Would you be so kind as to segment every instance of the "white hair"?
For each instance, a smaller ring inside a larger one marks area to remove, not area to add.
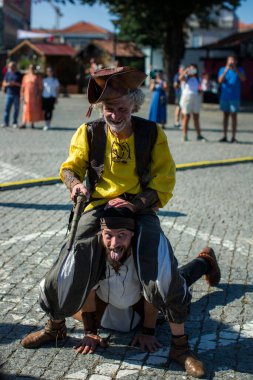
[[[132,112],[134,113],[139,111],[145,99],[145,95],[143,91],[139,88],[133,90],[131,90],[125,95],[122,96],[122,98],[124,97],[128,99],[134,106],[133,110]],[[92,108],[97,109],[102,112],[102,108],[104,103],[102,100],[102,102],[94,104]]]
[[[126,95],[126,96],[134,106],[133,112],[138,112],[143,104],[145,99],[145,95],[143,91],[139,88],[136,89],[128,91],[130,92]]]

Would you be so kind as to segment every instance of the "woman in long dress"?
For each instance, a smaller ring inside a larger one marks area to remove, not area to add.
[[[42,110],[42,99],[41,101],[42,93],[42,81],[41,77],[36,74],[35,70],[35,66],[31,64],[29,66],[27,74],[25,74],[22,81],[21,90],[21,98],[23,101],[23,107],[22,124],[19,128],[26,128],[26,123],[31,123],[31,128],[34,128],[34,123],[43,120],[44,118]]]
[[[156,78],[150,81],[150,89],[152,92],[152,96],[150,108],[149,113],[149,120],[151,120],[155,122],[160,123],[163,129],[165,128],[165,125],[167,121],[167,92],[168,86],[166,81],[163,77],[163,72],[161,71],[157,71],[156,76]]]

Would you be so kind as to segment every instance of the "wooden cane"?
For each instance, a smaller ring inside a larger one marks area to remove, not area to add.
[[[74,208],[74,212],[69,235],[68,247],[68,251],[71,251],[74,242],[78,224],[79,221],[83,211],[85,202],[86,202],[86,198],[84,194],[81,194],[77,196],[77,200],[76,204]]]

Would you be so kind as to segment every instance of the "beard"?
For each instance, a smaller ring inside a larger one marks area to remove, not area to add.
[[[111,132],[118,133],[122,132],[130,123],[131,121],[131,119],[122,121],[119,123],[114,123],[111,121],[109,121],[105,116],[105,120],[107,124],[108,124],[111,131]]]

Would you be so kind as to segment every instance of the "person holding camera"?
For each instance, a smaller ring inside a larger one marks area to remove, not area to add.
[[[206,139],[202,136],[200,126],[199,115],[201,103],[200,84],[197,65],[191,64],[180,74],[179,79],[182,83],[181,86],[182,92],[180,100],[180,106],[183,116],[182,122],[183,132],[183,141],[188,141],[188,127],[190,119],[191,114],[193,115],[193,119],[194,127],[196,131],[197,135],[197,141],[206,141]]]
[[[221,86],[220,99],[220,108],[223,112],[223,130],[224,136],[218,141],[223,142],[227,142],[227,136],[229,116],[231,115],[232,125],[232,134],[231,143],[236,143],[237,119],[237,114],[239,110],[240,104],[240,94],[241,82],[245,81],[246,77],[243,68],[237,66],[237,60],[235,56],[230,55],[227,58],[226,66],[221,68],[220,69],[218,75],[218,81]]]

